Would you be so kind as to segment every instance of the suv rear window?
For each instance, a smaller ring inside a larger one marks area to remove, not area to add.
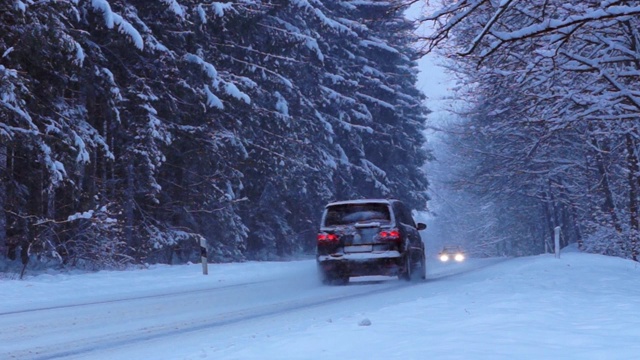
[[[381,203],[371,203],[369,204],[343,204],[330,206],[327,210],[324,220],[324,226],[331,226],[351,224],[353,223],[371,221],[384,221],[389,222],[391,219],[388,205]]]

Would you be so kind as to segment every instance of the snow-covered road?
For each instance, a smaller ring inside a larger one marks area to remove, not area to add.
[[[314,260],[211,264],[208,276],[202,276],[200,265],[152,266],[147,269],[90,273],[57,273],[30,275],[23,281],[10,273],[0,273],[0,360],[62,359],[245,360],[308,360],[335,358],[362,360],[379,359],[493,360],[532,359],[628,360],[636,358],[640,351],[640,289],[637,284],[640,267],[633,261],[572,251],[564,253],[560,259],[545,255],[513,259],[474,259],[462,264],[440,264],[433,260],[428,265],[428,281],[410,283],[392,278],[354,278],[349,286],[324,286],[317,280]]]
[[[118,350],[142,343],[165,343],[169,340],[181,342],[175,338],[189,337],[191,333],[206,331],[216,337],[241,336],[249,328],[253,329],[267,321],[270,328],[290,328],[292,323],[302,325],[301,319],[320,316],[329,318],[352,312],[354,309],[363,310],[414,299],[409,298],[393,299],[398,289],[414,286],[427,286],[429,282],[486,265],[487,261],[473,260],[464,264],[441,266],[435,262],[431,263],[428,281],[410,283],[393,278],[379,277],[353,278],[350,286],[322,286],[317,279],[313,261],[298,261],[285,264],[291,271],[278,270],[268,275],[270,263],[264,263],[264,275],[254,281],[250,276],[229,281],[222,278],[213,283],[206,281],[217,277],[191,274],[190,280],[182,283],[180,278],[154,278],[155,282],[161,281],[164,286],[143,286],[139,281],[110,287],[117,292],[92,295],[94,289],[76,289],[65,287],[67,293],[49,294],[49,301],[29,301],[3,304],[0,308],[0,357],[10,359],[109,358],[118,355]],[[130,272],[131,276],[137,276],[145,271]],[[193,265],[190,270],[198,271]]]

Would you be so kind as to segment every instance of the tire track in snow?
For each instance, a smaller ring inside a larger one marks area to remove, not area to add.
[[[277,280],[266,280],[259,282],[252,282],[236,284],[200,289],[195,289],[171,292],[148,295],[134,296],[120,298],[107,300],[59,305],[53,306],[32,308],[0,312],[0,316],[20,314],[25,313],[45,311],[78,307],[124,302],[147,299],[181,296],[187,294],[191,294],[216,291],[217,290],[224,290],[234,288],[246,287],[252,285],[260,283],[264,283]]]

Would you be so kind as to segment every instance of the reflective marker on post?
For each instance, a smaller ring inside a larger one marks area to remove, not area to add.
[[[206,239],[202,237],[201,236],[200,243],[201,259],[202,263],[203,275],[208,275],[207,254],[206,243]]]

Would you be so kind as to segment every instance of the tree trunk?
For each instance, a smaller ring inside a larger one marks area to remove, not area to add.
[[[583,249],[583,239],[582,234],[581,225],[579,222],[579,214],[576,206],[574,202],[571,202],[571,214],[572,222],[574,225],[576,240],[579,249]]]
[[[630,133],[626,133],[626,138],[627,161],[628,171],[629,195],[630,236],[630,245],[632,260],[637,261],[637,246],[639,233],[638,208],[638,191],[637,178],[639,171],[638,159],[635,152],[635,143]]]
[[[3,139],[0,139],[0,258],[7,256],[7,244],[6,240],[7,234],[7,222],[5,210],[7,199],[7,183],[8,179],[7,158],[7,147]]]
[[[602,149],[596,138],[592,136],[591,141],[592,145],[597,149],[595,153],[596,167],[601,178],[600,185],[603,194],[605,198],[602,209],[605,214],[609,215],[614,227],[619,234],[622,233],[622,228],[616,212],[615,205],[609,183],[609,176],[604,164],[604,159],[601,150],[606,151],[609,149]],[[593,131],[592,127],[590,124],[588,130]]]
[[[125,219],[125,230],[124,228],[125,241],[130,248],[134,255],[138,254],[139,247],[135,240],[136,238],[133,233],[134,221],[134,208],[135,204],[134,193],[134,167],[132,163],[126,166],[126,175],[127,183],[125,193],[124,211]]]
[[[569,245],[570,241],[575,236],[572,236],[576,230],[577,224],[571,221],[571,214],[568,206],[563,205],[561,208],[562,209],[561,218],[561,226],[563,231],[561,235],[560,241],[561,249]]]

